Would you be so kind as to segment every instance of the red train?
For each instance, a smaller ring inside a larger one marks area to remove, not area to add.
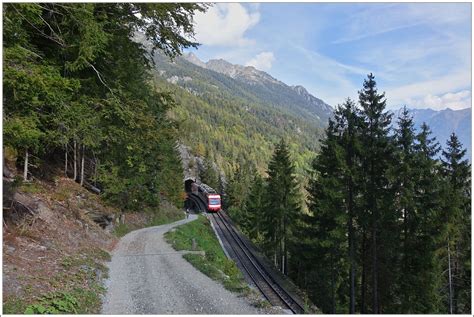
[[[199,184],[192,180],[193,179],[189,179],[185,181],[185,188],[186,192],[193,194],[199,197],[206,205],[208,212],[218,212],[221,208],[221,197],[214,189],[207,185],[203,183]]]

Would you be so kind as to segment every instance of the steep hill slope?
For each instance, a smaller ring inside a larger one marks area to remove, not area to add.
[[[180,122],[183,143],[191,148],[192,152],[199,156],[206,156],[216,163],[227,174],[246,161],[254,163],[257,168],[263,172],[273,150],[273,144],[283,137],[289,141],[298,171],[303,174],[308,164],[318,149],[318,144],[328,117],[333,112],[331,107],[310,94],[301,86],[291,87],[254,68],[231,64],[221,60],[203,63],[192,55],[186,56],[192,63],[184,58],[176,58],[173,62],[161,55],[155,55],[156,80],[160,89],[174,91],[179,106],[173,110],[175,118]]]

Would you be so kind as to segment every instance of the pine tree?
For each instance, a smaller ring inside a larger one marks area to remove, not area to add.
[[[373,74],[369,74],[363,85],[363,89],[359,93],[359,100],[363,122],[362,127],[362,145],[364,149],[362,157],[363,178],[363,203],[361,207],[365,210],[360,220],[363,233],[362,241],[363,253],[370,253],[370,266],[363,257],[363,273],[370,273],[370,288],[368,288],[367,280],[363,278],[361,305],[362,305],[362,313],[366,313],[367,294],[369,290],[372,297],[371,313],[381,313],[380,308],[390,302],[392,297],[394,277],[393,267],[396,232],[391,231],[396,227],[396,214],[391,210],[393,194],[390,189],[390,184],[388,173],[392,160],[393,152],[391,139],[389,135],[392,115],[385,110],[386,104],[384,93],[378,94]]]
[[[449,313],[468,313],[470,309],[471,284],[470,279],[471,270],[470,266],[471,250],[470,231],[471,216],[470,187],[470,165],[467,160],[463,159],[466,153],[454,132],[447,143],[447,148],[442,153],[442,173],[444,177],[445,186],[444,197],[444,215],[443,220],[446,225],[444,243],[446,247],[447,265],[443,268],[447,269],[448,274],[447,283],[448,292],[447,305]]]
[[[345,185],[343,176],[344,170],[344,162],[346,157],[340,141],[339,132],[334,121],[330,120],[326,133],[326,137],[322,143],[320,154],[314,161],[312,167],[314,175],[311,179],[308,186],[309,200],[308,206],[312,215],[306,219],[310,233],[309,248],[314,248],[318,251],[310,258],[314,266],[320,270],[319,275],[321,281],[315,282],[320,290],[318,303],[325,313],[341,313],[341,308],[347,311],[348,288],[346,284],[348,268],[347,253],[348,248],[347,239],[348,214],[344,205],[345,191]],[[344,296],[341,301],[338,295],[341,289]],[[337,111],[343,111],[340,106]]]
[[[412,271],[413,277],[410,277],[415,284],[411,286],[417,290],[412,295],[414,299],[411,307],[405,305],[405,312],[409,310],[415,313],[437,313],[442,312],[440,305],[441,297],[439,293],[441,286],[441,281],[442,271],[437,254],[437,246],[441,237],[440,234],[442,226],[440,216],[443,213],[441,197],[441,181],[439,173],[438,162],[436,158],[440,150],[439,144],[434,137],[431,137],[431,132],[428,126],[423,123],[418,134],[416,136],[415,151],[416,153],[414,175],[416,182],[415,184],[414,199],[417,216],[418,225],[412,238],[416,240],[416,245],[413,245],[412,255],[412,259],[414,266]]]
[[[397,251],[400,255],[400,262],[393,268],[397,270],[397,292],[400,296],[401,312],[406,313],[416,313],[415,303],[418,299],[418,292],[420,292],[417,276],[421,269],[418,256],[418,226],[420,221],[415,199],[415,192],[417,180],[415,175],[416,171],[416,160],[414,123],[407,108],[404,107],[398,119],[398,125],[395,131],[395,159],[392,168],[392,185],[395,193],[394,210],[398,219],[402,219],[400,225],[399,233],[400,245]]]
[[[272,257],[276,267],[285,274],[288,274],[289,241],[292,228],[301,209],[300,189],[295,176],[295,169],[291,161],[287,145],[283,139],[276,145],[274,153],[268,167],[267,190],[265,199],[266,201],[264,211],[264,237],[268,246],[267,248],[268,254]]]
[[[348,259],[350,267],[349,272],[349,313],[354,314],[356,309],[355,307],[356,301],[356,272],[357,268],[356,259],[356,247],[357,234],[355,224],[360,211],[358,207],[357,197],[361,191],[358,184],[360,176],[360,169],[361,141],[360,137],[361,120],[359,111],[352,100],[347,99],[343,105],[338,107],[335,112],[335,118],[339,135],[339,143],[343,152],[345,157],[342,166],[341,176],[344,180],[343,191],[345,194],[344,201],[347,214]],[[339,177],[335,174],[334,177]]]
[[[262,243],[262,218],[264,210],[264,206],[265,184],[264,180],[259,174],[255,172],[255,175],[249,190],[244,206],[244,213],[241,215],[239,224],[244,231],[250,239],[258,244]]]

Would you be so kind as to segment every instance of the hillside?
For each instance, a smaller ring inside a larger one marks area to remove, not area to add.
[[[274,146],[282,137],[288,140],[299,173],[303,174],[310,161],[318,150],[319,140],[327,123],[327,118],[332,114],[332,108],[319,99],[311,95],[301,86],[291,87],[265,73],[254,68],[231,64],[223,60],[214,60],[204,63],[191,54],[179,57],[172,61],[160,54],[156,54],[154,59],[156,72],[155,80],[163,91],[170,90],[176,95],[177,106],[173,111],[174,118],[180,123],[182,142],[190,148],[193,154],[208,157],[213,161],[227,174],[246,161],[252,161],[258,169],[263,173]]]

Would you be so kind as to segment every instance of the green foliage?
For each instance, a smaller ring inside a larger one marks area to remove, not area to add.
[[[291,253],[291,238],[294,226],[301,212],[301,203],[300,186],[295,176],[295,169],[292,163],[287,143],[282,139],[275,147],[273,156],[268,166],[268,174],[265,197],[262,216],[262,231],[266,244],[267,255],[273,258],[276,265],[284,274],[288,274],[288,259]]]
[[[118,237],[122,237],[124,236],[131,231],[132,231],[127,224],[125,224],[119,223],[114,229],[113,233]]]
[[[175,105],[172,96],[165,92],[158,93],[150,83],[150,59],[144,44],[132,40],[139,29],[153,49],[160,49],[170,56],[180,55],[182,49],[199,45],[189,39],[194,35],[192,17],[196,11],[204,11],[208,6],[201,4],[121,4],[105,3],[27,4],[11,3],[4,6],[4,62],[4,133],[6,144],[16,149],[22,155],[27,152],[45,159],[46,164],[56,155],[77,147],[95,167],[84,170],[86,181],[94,179],[110,202],[125,209],[137,210],[145,206],[157,206],[161,196],[176,204],[180,203],[182,170],[176,149],[178,132],[176,124],[169,119],[168,112]],[[80,155],[69,155],[69,160],[80,165]]]
[[[76,298],[70,294],[66,292],[54,292],[45,295],[40,299],[38,304],[33,304],[28,306],[25,310],[24,314],[76,314],[78,307],[78,302]]]
[[[219,180],[220,178],[218,173],[214,168],[214,167],[209,159],[203,159],[203,165],[201,171],[200,169],[199,177],[202,183],[204,183],[215,189],[219,188]]]
[[[373,76],[369,75],[359,96],[359,109],[350,99],[337,108],[328,128],[318,156],[313,162],[311,179],[308,186],[310,214],[302,216],[297,224],[295,248],[300,256],[289,265],[297,269],[289,273],[325,313],[440,313],[470,311],[470,280],[470,214],[470,188],[469,165],[463,158],[465,152],[453,134],[441,161],[436,158],[440,147],[425,124],[416,135],[409,112],[405,108],[398,119],[398,126],[392,131],[390,127],[391,117],[385,110],[384,94],[378,94]]]
[[[224,75],[209,71],[196,70],[191,63],[184,64],[178,59],[175,64],[170,64],[166,57],[155,56],[157,71],[166,71],[166,77],[173,75],[181,77],[191,76],[193,80],[179,83],[182,87],[168,83],[162,77],[155,75],[155,81],[161,86],[165,86],[167,90],[173,90],[178,104],[171,112],[174,118],[179,122],[182,133],[182,142],[191,148],[195,155],[210,158],[228,178],[232,176],[238,166],[244,168],[241,164],[245,162],[251,162],[257,169],[259,173],[263,174],[271,157],[274,145],[283,137],[293,141],[289,145],[298,175],[306,175],[305,171],[318,149],[318,140],[322,133],[319,123],[319,119],[297,116],[289,110],[278,107],[248,92],[251,87],[240,87],[238,82],[231,79]]]
[[[196,241],[198,250],[205,251],[205,256],[193,254],[186,254],[182,256],[202,272],[211,278],[220,282],[229,290],[237,292],[248,292],[248,287],[240,271],[232,260],[227,259],[207,219],[200,215],[197,220],[181,226],[176,229],[165,234],[167,241],[171,243],[176,250],[192,250],[192,239]]]

